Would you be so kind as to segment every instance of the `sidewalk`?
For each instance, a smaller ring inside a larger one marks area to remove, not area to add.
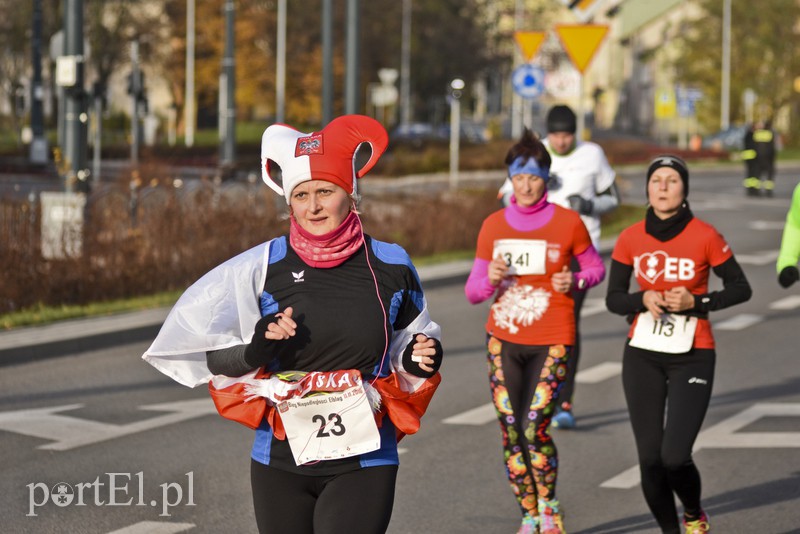
[[[152,341],[157,334],[171,308],[167,307],[105,316],[62,321],[41,326],[27,327],[0,332],[0,366],[17,364],[131,343]],[[472,265],[472,260],[462,260],[421,267],[417,270],[425,290],[453,284],[464,285]],[[614,239],[601,241],[599,253],[604,256],[610,254]]]

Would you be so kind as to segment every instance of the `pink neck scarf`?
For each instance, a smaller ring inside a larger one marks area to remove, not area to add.
[[[289,238],[291,246],[307,265],[317,268],[331,268],[340,265],[357,251],[363,242],[360,222],[355,212],[351,212],[337,228],[326,234],[320,235],[315,235],[303,229],[296,221],[292,215],[290,219],[290,231]]]

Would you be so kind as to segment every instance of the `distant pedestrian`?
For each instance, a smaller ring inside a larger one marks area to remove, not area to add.
[[[758,196],[762,194],[772,197],[774,189],[775,162],[777,151],[776,136],[771,126],[771,122],[759,120],[746,131],[744,142],[744,149],[741,154],[746,166],[747,175],[744,182],[746,193],[750,196]]]
[[[711,532],[710,522],[701,505],[701,478],[692,458],[692,450],[706,413],[712,392],[716,354],[708,313],[746,301],[751,297],[751,288],[730,247],[713,226],[694,217],[688,205],[689,171],[684,161],[672,154],[656,157],[648,166],[646,190],[649,206],[644,220],[630,226],[619,235],[612,256],[606,303],[611,312],[627,316],[632,323],[623,354],[622,381],[639,459],[642,489],[649,508],[664,533],[680,534],[675,495],[683,505],[683,523],[688,534]],[[709,292],[709,275],[711,271],[722,280],[723,290]],[[638,288],[630,289],[631,276],[635,278]]]
[[[800,259],[800,182],[795,188],[792,197],[792,202],[786,218],[786,222],[784,226],[780,250],[776,265],[778,274],[778,282],[784,288],[788,288],[800,279],[800,273],[798,270],[798,262]]]
[[[258,530],[262,533],[297,534],[357,532],[371,534],[385,533],[391,518],[399,460],[398,439],[419,429],[420,420],[440,380],[439,369],[443,357],[439,326],[430,318],[420,280],[406,252],[399,246],[365,236],[357,209],[357,180],[373,167],[387,146],[387,133],[377,121],[359,114],[335,118],[321,132],[303,133],[280,123],[267,128],[262,138],[262,179],[286,200],[290,213],[288,232],[220,264],[189,288],[177,303],[144,358],[162,372],[185,385],[194,386],[206,382],[220,414],[256,430],[250,457],[252,496]],[[371,148],[369,160],[360,169],[354,168],[356,150],[365,143]]]
[[[576,137],[577,119],[572,109],[565,105],[556,105],[549,110],[546,121],[548,131],[544,144],[551,157],[550,178],[547,188],[548,201],[579,213],[590,235],[595,249],[600,250],[601,216],[616,209],[619,204],[619,195],[615,182],[616,174],[610,165],[601,146],[592,142],[580,140]],[[573,290],[576,335],[568,366],[568,371],[560,396],[558,409],[552,421],[554,428],[571,429],[577,425],[573,410],[575,383],[581,352],[580,315],[587,293],[587,287],[578,284]],[[509,178],[500,190],[505,199],[513,190]],[[574,272],[578,267],[574,261],[570,266]]]
[[[589,288],[599,283],[605,275],[603,263],[581,218],[573,211],[549,202],[547,188],[551,158],[542,142],[527,128],[521,139],[509,149],[505,159],[513,189],[509,205],[486,218],[479,233],[474,263],[465,288],[467,299],[474,305],[495,297],[486,323],[489,379],[493,400],[501,427],[506,471],[523,516],[519,534],[554,534],[564,532],[563,520],[556,494],[558,454],[549,430],[575,342],[574,286]],[[574,273],[568,268],[574,259],[579,267]]]

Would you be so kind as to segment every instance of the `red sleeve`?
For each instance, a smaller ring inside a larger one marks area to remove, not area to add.
[[[592,244],[591,238],[585,225],[579,216],[577,215],[574,234],[574,241],[573,252],[575,256],[577,256],[585,252]]]
[[[484,220],[478,235],[476,250],[476,258],[491,261],[494,248],[494,243],[497,234],[496,225],[494,221],[494,217],[491,215]]]
[[[706,252],[710,265],[713,267],[719,266],[733,256],[732,250],[725,240],[723,236],[717,231],[713,227],[709,227],[710,238],[706,240]]]
[[[621,232],[617,239],[611,256],[613,260],[626,265],[633,265],[633,263],[628,245],[630,233],[632,232],[631,228],[627,228]]]

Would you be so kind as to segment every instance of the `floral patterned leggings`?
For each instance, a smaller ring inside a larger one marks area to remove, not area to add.
[[[490,337],[488,341],[488,367],[491,391],[502,432],[505,464],[510,485],[524,514],[537,515],[538,499],[554,500],[558,463],[557,450],[549,432],[549,425],[557,405],[558,396],[567,372],[567,362],[571,348],[563,345],[543,346],[519,345]]]

